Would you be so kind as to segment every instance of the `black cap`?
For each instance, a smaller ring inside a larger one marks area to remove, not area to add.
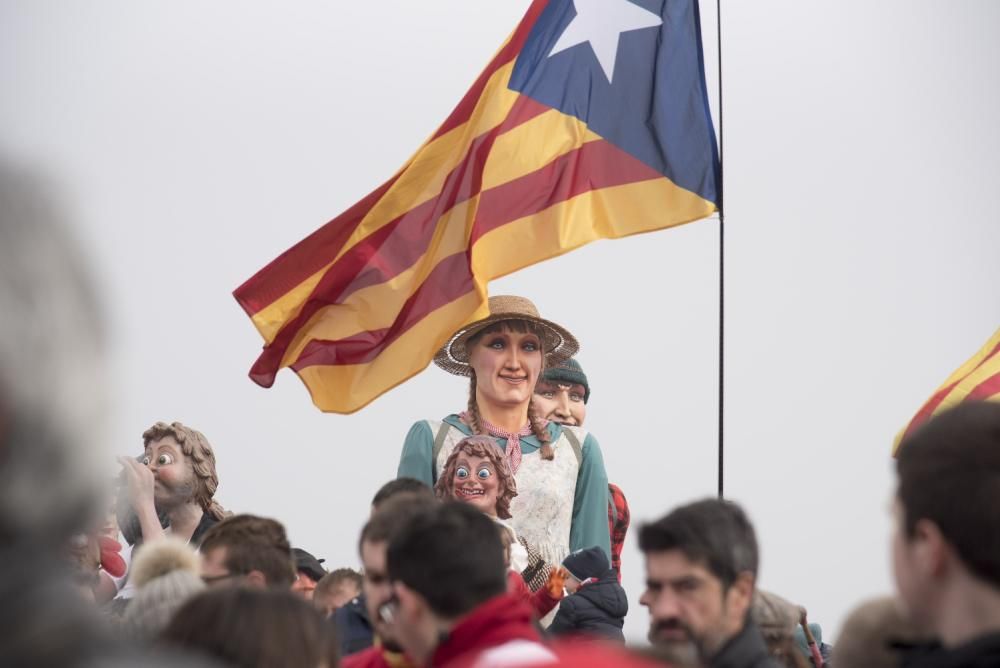
[[[319,580],[328,573],[321,565],[326,559],[318,559],[310,553],[300,548],[293,548],[292,552],[295,562],[296,570],[305,574],[317,582]]]
[[[601,547],[595,547],[578,550],[572,553],[565,558],[562,565],[572,576],[581,581],[591,578],[601,578],[610,568],[608,558]]]

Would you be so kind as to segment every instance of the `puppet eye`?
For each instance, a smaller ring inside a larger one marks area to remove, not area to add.
[[[470,472],[466,467],[461,466],[456,469],[455,474],[456,478],[463,480],[468,479]]]
[[[145,456],[141,459],[141,463],[146,466],[148,466],[149,465],[151,461],[149,457]]]
[[[157,462],[158,466],[165,466],[173,463],[174,460],[172,456],[166,453],[161,453],[157,458]]]
[[[492,476],[492,472],[489,468],[483,467],[478,470],[477,475],[480,480],[487,480]]]

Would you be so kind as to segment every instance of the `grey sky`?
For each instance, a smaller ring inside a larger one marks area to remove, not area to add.
[[[403,435],[414,420],[451,413],[465,405],[466,383],[432,368],[351,417],[320,414],[293,373],[283,372],[272,390],[262,391],[245,377],[261,341],[229,293],[257,269],[387,179],[447,115],[530,3],[526,2],[198,2],[6,0],[0,8],[0,157],[37,173],[62,194],[62,205],[91,254],[107,307],[114,345],[112,449],[138,453],[142,430],[156,420],[182,420],[204,431],[218,450],[223,505],[281,518],[296,543],[327,559],[329,566],[356,565],[355,539],[375,488],[394,474]],[[891,588],[888,554],[891,438],[937,385],[1000,325],[1000,129],[999,4],[992,2],[725,2],[723,10],[727,246],[726,396],[727,492],[748,507],[761,535],[764,586],[805,605],[832,636],[854,602]],[[632,638],[643,637],[647,617],[637,601],[643,581],[634,528],[678,503],[715,492],[717,425],[718,222],[712,220],[636,238],[599,243],[493,283],[492,293],[521,293],[578,336],[593,390],[587,427],[601,440],[610,477],[627,492],[634,519],[622,569],[632,608],[625,628]],[[703,6],[709,79],[715,100],[715,4]]]

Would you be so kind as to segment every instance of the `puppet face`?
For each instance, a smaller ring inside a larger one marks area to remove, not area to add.
[[[192,500],[196,490],[196,481],[191,461],[183,452],[179,443],[171,436],[165,436],[159,439],[153,440],[146,445],[142,462],[151,470],[154,476],[154,498],[157,510],[169,510]]]
[[[534,402],[538,409],[540,414],[549,420],[563,425],[576,426],[582,426],[586,415],[586,405],[584,401],[586,390],[582,385],[578,384],[553,383],[545,380],[539,380],[535,389]]]
[[[477,399],[498,406],[522,405],[530,401],[536,383],[541,372],[543,358],[540,338],[532,332],[518,332],[503,326],[499,330],[485,333],[469,342],[469,362],[475,373],[477,394]]]
[[[454,499],[471,504],[479,510],[491,516],[497,516],[497,505],[499,486],[499,479],[493,463],[488,458],[471,455],[463,452],[459,454],[452,482]]]

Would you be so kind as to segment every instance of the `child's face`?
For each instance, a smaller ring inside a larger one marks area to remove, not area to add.
[[[481,511],[491,516],[496,516],[496,508],[498,497],[499,480],[493,465],[488,458],[474,456],[463,453],[459,455],[453,479],[453,495],[455,499],[472,505]]]
[[[569,594],[573,594],[577,592],[581,585],[581,581],[575,577],[571,575],[567,575],[564,581],[564,586],[566,590]]]

